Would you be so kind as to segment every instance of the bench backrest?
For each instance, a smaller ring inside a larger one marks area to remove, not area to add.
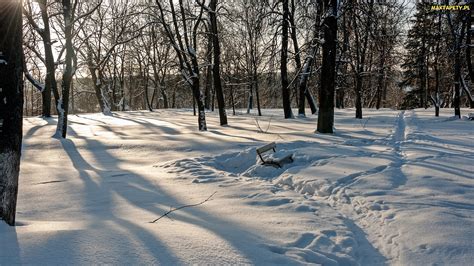
[[[259,148],[256,150],[258,154],[260,154],[264,153],[269,150],[274,149],[276,148],[276,144],[277,143],[273,142],[271,143],[270,143],[264,146]]]

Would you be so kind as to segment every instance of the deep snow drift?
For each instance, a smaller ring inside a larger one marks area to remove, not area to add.
[[[265,110],[261,119],[250,115],[229,116],[230,127],[219,127],[217,114],[208,114],[208,132],[197,132],[196,118],[190,112],[183,110],[115,113],[113,117],[97,114],[71,115],[68,140],[54,140],[55,121],[26,117],[17,220],[17,228],[0,225],[0,264],[159,264],[303,264],[312,263],[328,265],[433,264],[466,265],[474,262],[474,122],[451,119],[452,110],[442,110],[441,117],[435,119],[433,110],[398,111],[388,110],[365,110],[364,120],[353,119],[354,110],[336,111],[336,133],[332,135],[315,134],[316,117],[283,120],[280,110]],[[280,169],[259,164],[255,149],[271,141],[277,142],[277,155],[294,153],[295,162]],[[154,223],[148,223],[172,208],[202,201],[215,192],[212,200],[196,207],[181,209]],[[259,132],[257,122],[262,129],[269,128],[267,133]]]

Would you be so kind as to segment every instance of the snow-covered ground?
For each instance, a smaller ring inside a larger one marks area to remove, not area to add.
[[[474,256],[474,121],[450,119],[453,110],[442,110],[440,118],[433,117],[434,110],[397,111],[389,110],[365,110],[364,120],[353,119],[354,110],[336,110],[336,133],[332,135],[315,134],[316,117],[283,120],[280,110],[265,110],[262,118],[247,115],[229,116],[230,126],[219,128],[217,114],[208,114],[208,132],[197,132],[197,120],[190,111],[180,110],[117,113],[112,117],[97,114],[71,115],[68,140],[54,139],[55,121],[28,117],[24,121],[24,142],[16,228],[0,224],[0,264],[259,264],[384,265],[425,265],[429,264],[472,265]],[[293,153],[295,162],[280,169],[258,164],[255,149],[271,141],[277,142],[277,155]],[[215,192],[210,201],[198,206],[181,209],[153,223],[148,223],[175,207],[202,202]],[[258,132],[257,121],[260,128],[268,133]]]

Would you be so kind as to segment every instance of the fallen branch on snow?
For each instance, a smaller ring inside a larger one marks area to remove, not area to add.
[[[184,208],[193,207],[198,206],[204,204],[204,203],[209,201],[217,192],[216,190],[215,192],[211,194],[208,198],[198,203],[194,204],[185,205],[175,208],[170,209],[170,210],[162,215],[156,219],[152,221],[148,222],[150,223],[154,223],[161,219],[162,218],[167,216],[171,213]]]

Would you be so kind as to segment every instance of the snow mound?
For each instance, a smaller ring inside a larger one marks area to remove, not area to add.
[[[189,159],[182,159],[166,163],[160,167],[167,168],[169,173],[178,173],[177,178],[193,178],[192,182],[201,183],[220,181],[227,177],[239,177],[252,178],[266,180],[271,180],[277,178],[284,172],[292,167],[306,165],[310,160],[309,155],[298,156],[294,151],[283,149],[276,152],[268,152],[263,154],[264,160],[276,160],[292,154],[296,161],[300,163],[293,163],[285,164],[280,168],[270,165],[263,165],[256,152],[255,147],[236,152],[231,152],[225,153],[212,157],[208,156]]]

